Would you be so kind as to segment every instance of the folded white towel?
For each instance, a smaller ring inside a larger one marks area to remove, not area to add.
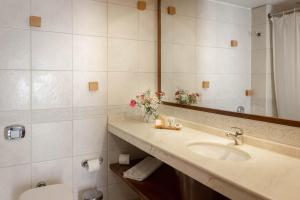
[[[131,168],[124,172],[123,173],[123,177],[139,181],[143,181],[144,180],[148,177],[157,169],[163,164],[161,161],[153,157],[148,156],[143,160]]]

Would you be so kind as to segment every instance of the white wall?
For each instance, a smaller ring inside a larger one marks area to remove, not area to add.
[[[107,114],[110,109],[127,106],[129,99],[141,90],[156,87],[156,21],[155,0],[148,0],[148,9],[144,11],[137,11],[135,0],[68,0],[0,0],[0,131],[6,126],[17,123],[26,125],[26,136],[23,140],[9,142],[0,136],[0,200],[16,200],[19,194],[25,190],[34,187],[38,181],[45,181],[49,184],[56,183],[64,183],[72,186],[75,197],[86,188],[97,187],[104,191],[105,199],[130,199],[133,194],[123,185],[117,181],[108,183],[108,152],[116,153],[114,143],[108,146],[107,127]],[[100,155],[104,157],[104,162],[99,173],[89,174],[80,166],[82,160],[96,157]],[[42,28],[30,28],[28,20],[30,15],[42,16]],[[98,81],[100,90],[96,92],[88,92],[88,81]],[[130,146],[123,145],[123,151],[132,150]]]
[[[252,27],[253,33],[258,32],[262,34],[260,37],[255,36],[255,34],[252,35],[252,45],[251,64],[252,66],[251,71],[252,81],[251,85],[254,92],[251,101],[251,105],[252,113],[255,114],[271,116],[276,116],[276,110],[275,105],[273,88],[274,84],[272,78],[271,53],[272,52],[270,40],[270,35],[271,33],[269,20],[267,16],[272,10],[272,5],[267,5],[252,9]]]
[[[172,0],[167,1],[163,1],[162,26],[162,71],[164,72],[162,76],[162,86],[170,101],[174,101],[174,94],[176,89],[181,88],[199,92],[202,96],[199,105],[221,109],[235,111],[239,105],[244,105],[248,113],[250,110],[250,98],[245,96],[245,90],[251,88],[251,42],[250,38],[251,24],[251,10],[231,5],[208,0],[190,0],[186,1]],[[177,15],[168,15],[165,8],[171,5],[177,8]],[[210,81],[210,89],[202,89],[202,81]],[[230,45],[231,40],[238,40],[238,47],[232,48]]]

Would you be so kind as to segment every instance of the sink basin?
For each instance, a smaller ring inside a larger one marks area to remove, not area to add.
[[[251,158],[249,154],[243,151],[233,147],[225,145],[214,143],[207,143],[195,142],[187,145],[187,148],[191,151],[202,156],[214,159],[220,160],[239,161],[245,161],[250,159]]]

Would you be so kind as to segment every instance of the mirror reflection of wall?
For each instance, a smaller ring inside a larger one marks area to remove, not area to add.
[[[162,65],[162,89],[166,94],[166,101],[173,102],[180,102],[175,97],[175,93],[183,90],[186,96],[181,97],[185,100],[188,93],[200,95],[198,101],[193,105],[237,112],[243,112],[289,119],[300,120],[300,106],[295,102],[300,102],[300,94],[294,94],[300,83],[298,76],[291,80],[287,78],[299,72],[299,62],[291,62],[292,57],[287,58],[284,53],[289,46],[297,42],[296,31],[287,42],[284,37],[280,38],[280,34],[289,34],[297,27],[290,28],[280,24],[293,23],[287,19],[283,21],[278,19],[288,18],[283,16],[293,15],[294,12],[275,16],[269,19],[267,14],[283,10],[294,8],[295,4],[266,5],[262,4],[244,5],[230,4],[219,1],[199,0],[173,1],[162,1],[162,17],[161,21],[162,27],[162,47],[161,51]],[[176,8],[176,13],[169,14],[167,9],[171,6]],[[299,52],[289,51],[295,58],[299,59]],[[284,32],[275,31],[276,26],[279,30],[287,30]],[[271,48],[276,43],[276,51]]]

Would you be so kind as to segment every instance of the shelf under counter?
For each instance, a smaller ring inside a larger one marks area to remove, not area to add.
[[[229,199],[220,194],[203,185],[189,177],[183,174],[171,167],[166,164],[164,164],[145,180],[143,181],[137,181],[126,178],[123,177],[123,173],[141,160],[133,160],[130,165],[111,164],[110,169],[127,185],[135,192],[136,192],[140,200],[200,200],[227,200]]]

